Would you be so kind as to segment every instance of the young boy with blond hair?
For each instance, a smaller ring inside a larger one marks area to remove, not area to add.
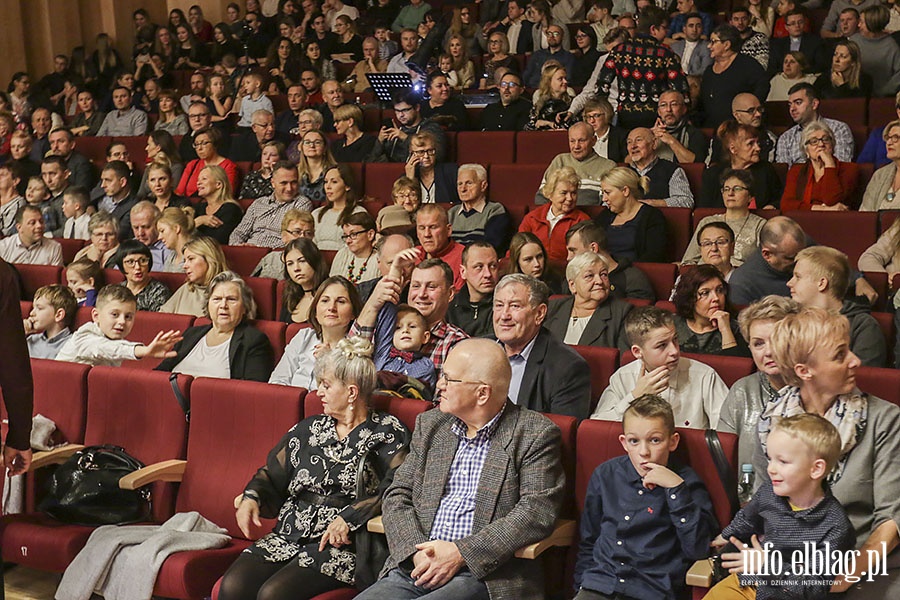
[[[120,366],[123,360],[136,360],[147,357],[160,358],[175,357],[174,345],[181,340],[181,332],[172,330],[166,332],[160,331],[149,345],[126,340],[133,327],[136,310],[136,300],[133,294],[127,287],[119,285],[107,285],[97,294],[96,305],[92,310],[92,321],[79,328],[62,348],[55,360],[93,365]]]
[[[831,583],[824,573],[793,573],[793,556],[795,551],[808,552],[807,545],[812,542],[815,551],[824,552],[826,543],[830,545],[829,552],[853,550],[855,543],[854,531],[843,507],[832,495],[826,480],[840,457],[842,447],[840,435],[834,425],[822,417],[811,413],[803,413],[778,420],[767,437],[768,475],[770,480],[760,486],[751,500],[712,543],[719,548],[730,542],[740,550],[722,554],[722,565],[733,573],[720,582],[705,596],[705,600],[795,598],[813,599],[828,597]],[[766,545],[771,544],[768,554],[779,552],[789,576],[759,575],[746,572],[747,566],[754,565],[757,571],[763,569],[764,557],[761,538]],[[813,565],[802,565],[810,570]],[[760,581],[767,583],[750,585]]]
[[[656,395],[646,394],[629,403],[623,415],[623,432],[618,438],[627,455],[606,461],[595,469],[589,483],[580,525],[580,537],[574,580],[577,593],[574,600],[677,599],[683,588],[686,573],[692,562],[708,555],[708,545],[718,527],[707,490],[697,474],[690,467],[669,461],[679,442],[672,409],[667,401]]]
[[[77,308],[77,302],[72,290],[56,283],[38,289],[35,293],[31,311],[23,323],[26,334],[30,358],[55,359],[62,348],[72,335]]]
[[[243,95],[238,97],[232,112],[239,114],[239,120],[236,126],[239,128],[244,128],[249,129],[253,125],[252,116],[257,110],[266,110],[274,115],[274,111],[272,102],[265,94],[263,88],[263,78],[261,74],[255,73],[248,73],[243,78],[242,87],[243,91]]]

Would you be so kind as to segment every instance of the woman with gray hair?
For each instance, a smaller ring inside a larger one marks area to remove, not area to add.
[[[332,590],[366,583],[356,580],[356,534],[371,518],[380,514],[382,497],[408,452],[410,433],[395,416],[369,408],[369,399],[376,386],[376,371],[372,359],[372,343],[357,337],[341,340],[318,361],[315,368],[324,414],[309,416],[293,427],[270,452],[265,464],[248,483],[237,507],[236,520],[247,539],[257,538],[252,525],[260,526],[260,517],[278,519],[274,529],[243,552],[224,575],[219,594],[220,600],[251,598],[307,599]]]
[[[544,325],[558,340],[570,345],[586,345],[617,348],[623,352],[630,348],[624,325],[625,317],[632,308],[631,304],[610,295],[609,271],[606,261],[599,254],[589,251],[575,256],[566,266],[566,276],[572,296],[549,300],[548,315]]]
[[[192,327],[184,332],[183,340],[175,346],[176,356],[166,359],[158,366],[157,370],[188,374],[197,377],[204,377],[261,381],[267,381],[274,367],[274,351],[267,337],[247,322],[255,316],[256,306],[251,290],[239,275],[231,271],[225,271],[212,278],[207,288],[207,303],[203,314],[212,322]]]
[[[886,157],[890,162],[875,171],[870,180],[864,193],[860,211],[875,211],[900,209],[900,170],[898,166],[900,162],[900,119],[889,122],[885,127],[882,136],[885,143]]]
[[[852,195],[856,191],[859,166],[855,163],[839,161],[835,156],[835,137],[831,129],[824,121],[816,120],[806,125],[801,132],[801,145],[807,157],[806,162],[794,164],[788,172],[786,185],[782,197],[780,207],[782,211],[797,210],[823,210],[846,211],[851,209]]]
[[[88,223],[88,229],[91,243],[79,250],[73,259],[76,261],[82,258],[87,258],[99,263],[104,268],[115,268],[115,258],[119,245],[119,220],[108,212],[102,210],[92,215]]]

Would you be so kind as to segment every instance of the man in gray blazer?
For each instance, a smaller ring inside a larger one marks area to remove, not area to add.
[[[670,44],[671,50],[681,58],[682,68],[687,75],[701,75],[713,63],[707,42],[701,38],[703,34],[703,22],[699,13],[691,13],[686,16],[683,32],[685,38],[676,40]],[[685,61],[685,51],[689,54]]]
[[[469,339],[458,343],[449,354],[437,383],[439,408],[419,415],[407,458],[384,497],[383,517],[390,553],[380,580],[357,597],[361,600],[400,600],[412,598],[486,600],[543,599],[544,587],[540,565],[513,556],[519,547],[541,540],[551,532],[560,509],[565,481],[560,459],[560,432],[548,418],[512,403],[507,398],[511,369],[501,346],[487,339]]]

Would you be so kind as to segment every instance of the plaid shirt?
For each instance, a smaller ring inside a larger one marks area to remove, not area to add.
[[[282,248],[284,244],[281,238],[281,227],[283,218],[288,210],[294,209],[312,211],[312,203],[306,196],[298,195],[294,200],[287,202],[278,202],[273,195],[262,197],[254,201],[247,210],[238,226],[232,232],[229,239],[229,245],[247,244],[255,246],[273,248]]]
[[[790,166],[797,163],[805,163],[807,159],[805,152],[801,147],[801,127],[798,123],[786,131],[778,139],[775,151],[775,162],[788,164]],[[820,117],[821,121],[825,123],[832,131],[834,135],[834,157],[841,162],[852,162],[854,153],[854,142],[850,128],[846,123],[828,118]]]
[[[458,342],[469,337],[463,330],[442,320],[433,326],[431,330],[431,340],[420,349],[422,354],[430,357],[434,364],[435,372],[439,372],[451,348]],[[375,328],[362,326],[355,320],[350,329],[348,336],[361,336],[371,340],[375,334]]]
[[[450,469],[442,498],[434,519],[429,537],[430,540],[454,541],[469,536],[472,532],[477,491],[481,474],[491,443],[491,438],[504,411],[502,408],[490,421],[477,431],[473,438],[467,438],[467,425],[457,418],[451,425],[451,430],[460,440]]]

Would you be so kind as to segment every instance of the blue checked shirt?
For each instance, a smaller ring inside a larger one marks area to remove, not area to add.
[[[466,425],[458,419],[450,427],[459,439],[459,444],[451,466],[447,483],[430,532],[429,540],[455,541],[470,535],[472,531],[477,490],[482,470],[491,445],[491,438],[503,413],[503,409],[499,413],[480,429],[472,439],[468,438]]]

